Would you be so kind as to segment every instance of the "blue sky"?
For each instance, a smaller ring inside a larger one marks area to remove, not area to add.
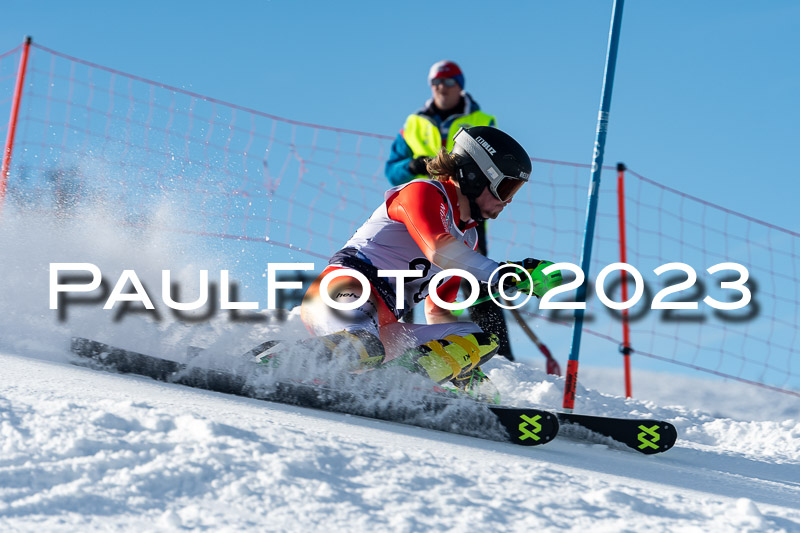
[[[425,80],[429,65],[442,58],[457,60],[465,71],[467,90],[537,157],[587,163],[591,160],[612,2],[595,0],[565,2],[406,2],[399,4],[360,1],[322,2],[197,2],[26,2],[6,1],[0,21],[0,51],[14,48],[27,33],[44,46],[130,73],[292,119],[389,135],[397,133],[406,114],[419,107],[430,94]],[[605,163],[622,161],[649,178],[732,209],[796,231],[800,225],[794,209],[800,175],[795,156],[800,145],[800,63],[795,59],[800,46],[800,3],[778,0],[765,3],[734,1],[627,2],[625,8]]]

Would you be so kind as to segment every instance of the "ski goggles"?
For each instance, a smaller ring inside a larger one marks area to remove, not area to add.
[[[456,85],[457,81],[453,78],[436,78],[431,81],[431,86],[437,86],[441,84],[445,85],[447,87],[452,87]]]
[[[480,143],[462,128],[454,135],[454,143],[457,144],[467,152],[483,173],[488,180],[490,192],[498,199],[504,202],[509,202],[514,195],[528,180],[529,176],[527,173],[521,172],[519,176],[510,176],[503,173],[492,160],[487,151]]]

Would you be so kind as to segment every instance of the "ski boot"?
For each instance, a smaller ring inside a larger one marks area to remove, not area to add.
[[[497,353],[499,344],[496,335],[480,332],[464,336],[451,335],[439,340],[433,340],[407,351],[400,356],[388,362],[385,366],[401,366],[413,372],[425,375],[438,384],[443,384],[459,376],[466,376],[481,364],[486,362]]]

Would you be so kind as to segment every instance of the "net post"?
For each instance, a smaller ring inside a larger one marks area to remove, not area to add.
[[[621,161],[617,166],[618,221],[619,227],[620,263],[627,263],[625,221],[624,182],[624,175],[627,167]],[[630,355],[633,351],[630,342],[629,311],[627,308],[622,310],[622,319],[623,341],[620,347],[620,351],[623,355],[625,392],[626,398],[632,398],[632,386],[630,360]],[[628,301],[627,278],[627,271],[620,269],[621,281],[621,297],[622,301]]]
[[[13,97],[8,129],[3,153],[2,164],[0,168],[0,210],[2,207],[5,197],[13,147],[20,104],[24,87],[24,81],[30,46],[33,38],[27,35],[23,44]]]
[[[594,147],[584,238],[581,256],[581,267],[584,274],[588,279],[597,210],[598,196],[610,107],[624,0],[614,0],[611,25],[605,66],[604,81],[598,118],[596,141]],[[572,341],[565,382],[563,405],[564,411],[573,412],[576,391],[580,345],[585,311],[584,309],[576,309]],[[576,302],[586,302],[586,282],[577,288]]]

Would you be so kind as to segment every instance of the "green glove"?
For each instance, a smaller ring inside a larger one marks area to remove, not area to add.
[[[531,284],[527,275],[519,268],[515,269],[520,280],[518,284],[511,275],[504,279],[504,288],[507,295],[512,288],[524,293],[535,295],[540,298],[549,290],[562,284],[562,275],[559,269],[545,276],[541,271],[554,263],[530,258],[521,261],[501,262],[501,266],[513,263],[522,267],[528,272],[533,283]],[[500,296],[500,287],[496,283],[487,289],[495,298]],[[486,295],[477,299],[471,306],[474,306],[490,300],[490,296]],[[463,315],[463,310],[454,310],[450,312],[455,316]],[[503,269],[499,275],[507,274],[512,269]]]
[[[546,268],[554,263],[531,258],[528,258],[521,261],[510,261],[501,264],[507,264],[512,263],[521,267],[530,274],[531,282],[526,274],[519,268],[515,269],[521,281],[516,284],[512,278],[506,278],[505,284],[508,288],[516,286],[517,290],[534,295],[540,298],[550,289],[560,286],[563,282],[561,270],[556,270],[546,275],[541,272]]]

